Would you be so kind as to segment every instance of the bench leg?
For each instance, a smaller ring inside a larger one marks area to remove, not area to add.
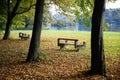
[[[64,49],[65,47],[65,45],[60,45],[60,49]]]
[[[80,50],[80,48],[79,47],[75,48],[77,49],[76,52],[79,52]]]

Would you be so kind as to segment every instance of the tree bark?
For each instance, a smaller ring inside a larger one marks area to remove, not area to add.
[[[11,26],[14,18],[16,16],[16,12],[18,9],[21,2],[21,0],[17,0],[17,1],[12,11],[10,9],[10,0],[7,0],[7,20],[5,32],[3,39],[4,40],[5,40],[9,39]]]
[[[12,23],[13,20],[10,15],[10,18],[8,15],[6,26],[5,33],[3,39],[4,40],[10,39],[9,38],[10,34],[10,30]]]
[[[27,62],[35,61],[39,61],[40,46],[40,38],[42,26],[43,10],[44,6],[44,0],[37,0],[36,5],[35,14],[34,25],[33,30],[32,37],[29,50],[28,55],[26,61]]]
[[[93,74],[97,74],[104,75],[106,74],[105,63],[104,49],[103,36],[103,20],[105,8],[105,0],[95,0],[94,5],[94,9],[92,17],[92,25],[91,40],[91,71]]]

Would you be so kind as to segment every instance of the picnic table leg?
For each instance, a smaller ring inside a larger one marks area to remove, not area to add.
[[[60,47],[60,49],[64,49],[65,48],[65,44],[61,44]]]
[[[75,41],[74,43],[74,47],[77,48],[78,41]]]
[[[59,47],[60,45],[60,39],[58,37],[57,44]]]
[[[65,40],[65,43],[67,43],[67,40]]]
[[[75,51],[79,52],[80,51],[80,47],[77,47],[77,50]]]

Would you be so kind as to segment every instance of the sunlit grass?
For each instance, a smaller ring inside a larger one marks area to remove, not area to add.
[[[42,30],[41,35],[41,48],[44,52],[44,49],[50,49],[52,44],[52,48],[60,49],[59,48],[57,45],[57,38],[72,38],[77,39],[79,40],[79,44],[82,44],[83,41],[86,41],[87,45],[86,49],[81,51],[80,53],[82,53],[89,54],[90,56],[91,51],[90,46],[91,34],[90,30],[89,32],[85,31],[68,31],[52,30]],[[120,32],[104,32],[104,47],[106,48],[104,48],[106,56],[118,56],[116,55],[120,54],[120,39],[119,35],[120,37]],[[32,31],[30,30],[14,30],[12,31],[11,32],[10,38],[13,39],[19,39],[19,32],[27,33],[31,35],[32,37]],[[66,48],[71,49],[74,47],[69,46]]]
[[[51,30],[42,30],[41,37],[41,45],[42,43],[41,47],[42,48],[44,48],[44,47],[42,47],[42,45],[45,45],[48,47],[45,47],[46,48],[48,48],[50,47],[46,45],[48,45],[50,44],[51,45],[54,47],[58,48],[57,43],[57,38],[72,38],[77,39],[79,40],[79,44],[82,44],[83,41],[86,41],[87,45],[86,49],[82,51],[82,52],[90,54],[90,44],[91,36],[91,32],[83,31],[67,31]],[[120,53],[120,32],[104,32],[104,38],[105,54],[108,55],[115,55]],[[18,33],[20,32],[27,33],[32,35],[32,31],[30,30],[13,30],[15,31],[11,31],[11,38],[15,38],[15,39],[19,38]]]

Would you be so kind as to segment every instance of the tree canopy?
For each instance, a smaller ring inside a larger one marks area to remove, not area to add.
[[[64,14],[70,17],[71,17],[71,15],[77,18],[76,19],[76,20],[80,19],[82,23],[86,25],[91,26],[90,23],[91,16],[93,11],[94,1],[95,0],[63,0],[65,1],[61,0],[45,0],[45,5],[44,12],[47,12],[45,13],[44,14],[44,19],[43,17],[44,22],[43,20],[44,25],[49,24],[49,23],[52,19],[51,17],[51,13],[49,11],[49,7],[52,5],[57,5],[58,8],[60,13]],[[26,12],[31,9],[31,7],[35,5],[36,1],[37,0],[20,0],[21,2],[18,9],[15,13],[16,14],[20,14]],[[0,1],[0,9],[1,7],[0,16],[1,19],[0,24],[2,26],[0,26],[2,29],[5,25],[7,17],[6,14],[7,16],[7,2],[5,0],[1,0],[3,1]],[[22,22],[26,20],[23,20],[22,19],[20,15],[19,17],[18,15],[17,18],[15,18],[12,25],[14,25],[15,28],[17,23],[18,25],[23,26],[27,23],[26,22]],[[15,5],[17,0],[11,0],[10,3],[10,11],[14,9]],[[29,13],[25,13],[26,16],[22,16],[23,17],[23,19],[27,18],[28,20],[28,17],[26,17],[30,14]],[[108,3],[108,1],[110,2],[114,2],[117,0],[107,0]],[[33,21],[32,17],[31,20],[29,17],[30,22],[32,19],[32,23]],[[21,18],[20,20],[19,18],[20,18]],[[48,13],[50,14],[47,14]]]

